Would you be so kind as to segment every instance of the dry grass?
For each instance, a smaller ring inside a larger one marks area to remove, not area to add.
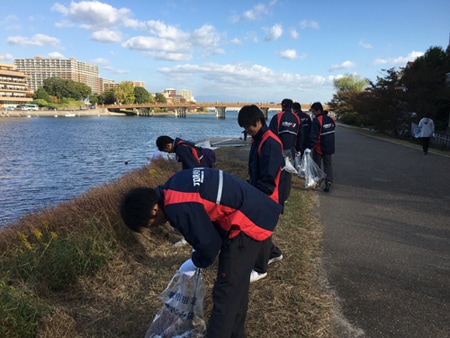
[[[70,337],[143,337],[154,316],[162,306],[157,298],[181,263],[190,256],[191,250],[189,246],[179,247],[172,246],[181,237],[168,226],[153,230],[143,235],[136,235],[127,230],[118,218],[117,207],[123,192],[131,187],[142,185],[153,186],[163,182],[178,168],[162,161],[127,175],[110,185],[94,189],[70,202],[24,218],[15,226],[0,232],[0,252],[12,252],[20,245],[16,238],[16,230],[31,232],[34,227],[45,225],[60,233],[80,233],[93,224],[101,224],[101,231],[113,244],[114,252],[107,264],[94,273],[80,276],[75,283],[62,292],[47,290],[38,294],[55,310],[40,325],[37,337],[55,338]],[[332,301],[321,286],[320,259],[321,227],[315,214],[316,192],[303,190],[301,179],[294,178],[291,196],[274,234],[274,242],[283,251],[284,259],[270,266],[266,279],[251,284],[247,328],[247,337],[332,337],[331,324]],[[244,179],[247,175],[246,161],[249,148],[222,148],[217,150],[218,167]],[[215,265],[202,271],[208,289],[205,299],[205,314],[207,318],[211,308],[211,289],[215,276]],[[0,259],[0,263],[5,260],[5,253]]]

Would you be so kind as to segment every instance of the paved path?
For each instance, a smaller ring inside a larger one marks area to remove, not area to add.
[[[450,157],[438,155],[432,152],[425,156],[419,148],[389,142],[356,133],[339,125],[336,131],[336,153],[334,157],[335,182],[330,193],[318,192],[320,203],[319,212],[324,228],[324,253],[323,260],[329,284],[338,297],[344,317],[360,331],[340,333],[338,337],[402,337],[439,338],[450,337]]]

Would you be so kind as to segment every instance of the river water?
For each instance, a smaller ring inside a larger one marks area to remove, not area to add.
[[[193,114],[183,118],[177,118],[172,115],[157,117],[119,117],[115,116],[63,117],[0,118],[0,227],[18,219],[27,213],[68,200],[96,186],[111,182],[129,171],[137,169],[149,163],[149,158],[156,149],[155,140],[160,134],[196,141],[214,137],[239,138],[242,130],[237,123],[237,111],[226,111],[226,119],[216,119],[215,114]]]

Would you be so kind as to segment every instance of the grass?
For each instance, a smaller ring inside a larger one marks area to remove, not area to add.
[[[118,204],[125,190],[138,186],[155,186],[164,182],[180,167],[163,161],[155,161],[150,165],[127,174],[113,183],[93,189],[69,202],[28,215],[0,231],[0,337],[128,337],[143,337],[154,316],[162,306],[158,297],[182,262],[190,256],[190,246],[176,247],[172,245],[181,238],[169,225],[141,234],[134,234],[123,225],[118,214]],[[302,189],[303,180],[294,177],[291,195],[273,237],[275,243],[283,252],[284,260],[270,265],[267,278],[251,284],[249,309],[246,323],[247,337],[333,337],[331,326],[333,309],[333,301],[322,286],[322,275],[320,270],[321,238],[321,227],[316,214],[317,192]],[[217,152],[217,167],[244,179],[247,175],[248,148],[219,148]],[[204,302],[206,319],[211,309],[211,289],[215,276],[215,264],[202,272],[208,290]]]

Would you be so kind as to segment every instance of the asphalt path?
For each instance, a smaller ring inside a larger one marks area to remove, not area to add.
[[[336,152],[333,158],[334,182],[329,193],[319,192],[319,216],[323,225],[323,265],[328,285],[337,297],[343,317],[355,329],[346,331],[344,326],[340,327],[339,337],[402,337],[439,338],[450,337],[450,157],[430,151],[428,155],[423,154],[420,147],[392,142],[361,134],[339,125],[336,130]]]

